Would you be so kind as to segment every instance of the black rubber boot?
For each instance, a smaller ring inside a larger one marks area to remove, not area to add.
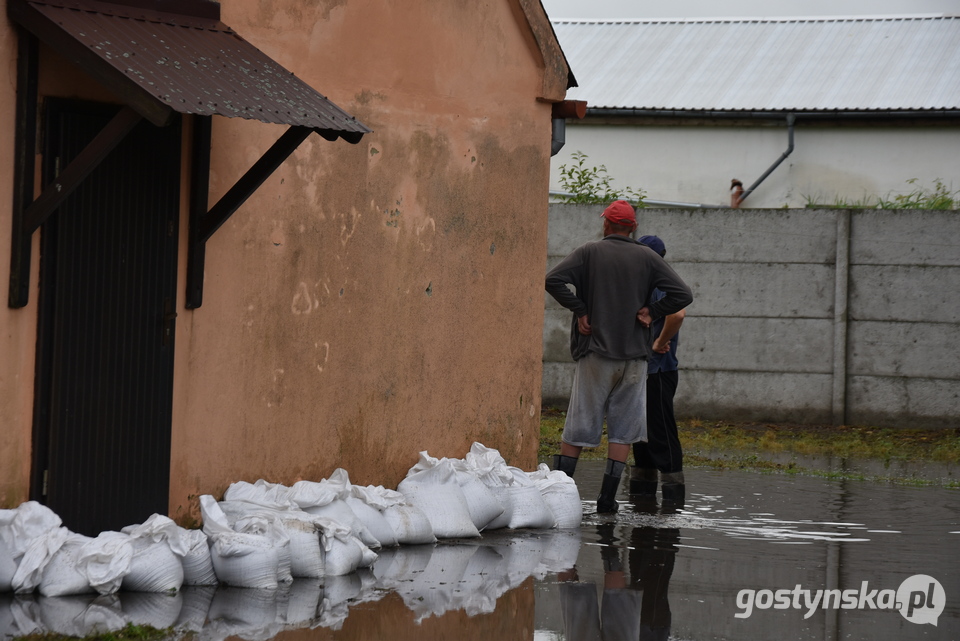
[[[573,477],[577,465],[578,459],[577,457],[573,457],[557,454],[553,455],[554,467],[552,469],[562,471],[570,477]]]
[[[634,466],[631,470],[629,485],[629,494],[634,495],[656,496],[658,484],[658,472],[656,469],[642,468]]]
[[[661,475],[661,481],[662,503],[664,508],[668,508],[679,509],[684,507],[685,499],[685,481],[683,471]]]
[[[622,475],[626,465],[625,463],[608,458],[606,469],[602,482],[601,491],[597,499],[597,514],[611,514],[618,512],[619,506],[615,498],[618,490]]]

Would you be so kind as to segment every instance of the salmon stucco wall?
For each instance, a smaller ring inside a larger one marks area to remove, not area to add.
[[[9,187],[1,192],[6,196],[0,199],[0,285],[3,289],[3,303],[0,307],[0,436],[0,508],[14,507],[28,498],[29,490],[33,393],[33,380],[32,376],[36,341],[36,306],[12,310],[6,303],[9,290],[12,212],[11,192]],[[16,85],[17,34],[8,22],[4,21],[0,26],[0,84],[4,89],[0,93],[0,127],[4,133],[0,138],[0,184],[12,187],[14,174],[14,141]],[[36,266],[31,276],[31,297],[36,299]],[[34,238],[33,254],[37,253],[37,242]]]
[[[439,0],[425,3],[295,2],[223,4],[223,20],[374,130],[356,146],[311,136],[207,244],[203,306],[178,317],[170,514],[187,523],[196,515],[196,494],[221,492],[233,481],[320,479],[342,466],[354,483],[396,486],[424,449],[434,456],[463,457],[474,440],[499,449],[509,463],[532,469],[536,462],[541,374],[541,342],[550,142],[550,104],[542,101],[545,65],[519,3],[450,3]],[[258,122],[214,119],[211,202],[218,198],[283,131]]]

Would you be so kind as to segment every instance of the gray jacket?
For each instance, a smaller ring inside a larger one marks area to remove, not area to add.
[[[669,265],[654,251],[625,236],[609,235],[601,240],[587,243],[573,251],[547,274],[545,288],[560,304],[573,312],[571,332],[571,353],[575,361],[592,352],[615,360],[629,360],[649,357],[652,340],[650,329],[643,327],[636,317],[638,311],[646,305],[654,320],[681,310],[692,302],[693,297],[690,289]],[[588,316],[592,332],[589,336],[578,332],[577,317]],[[657,302],[647,305],[654,288],[660,289],[666,295]],[[569,291],[568,283],[576,288],[576,293]]]

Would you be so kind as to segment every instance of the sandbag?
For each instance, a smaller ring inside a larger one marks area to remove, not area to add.
[[[550,469],[546,464],[540,464],[537,471],[532,472],[528,475],[535,483],[544,501],[556,520],[556,527],[563,529],[575,528],[580,526],[582,519],[582,506],[580,494],[575,481],[564,472]]]
[[[28,501],[13,509],[0,510],[0,593],[14,591],[14,581],[20,561],[27,549],[31,545],[40,537],[61,526],[61,519],[50,509],[34,501]]]
[[[58,596],[93,593],[109,594],[118,591],[123,578],[129,570],[133,554],[132,546],[127,535],[114,532],[104,532],[94,539],[71,532],[63,527],[58,527],[38,537],[23,555],[13,581],[15,592],[28,593],[37,590],[44,596]]]
[[[545,529],[555,527],[556,520],[544,500],[537,486],[522,469],[514,467],[508,467],[514,477],[513,492],[513,513],[508,527],[512,529],[527,528]]]
[[[391,547],[398,545],[397,535],[384,516],[379,510],[358,498],[351,496],[344,500],[359,521],[364,525],[381,547]]]
[[[250,501],[223,501],[218,504],[226,515],[232,528],[239,519],[250,515],[263,514],[274,520],[275,518],[289,540],[290,566],[291,577],[310,578],[318,578],[324,575],[324,564],[316,518],[294,505],[287,507],[257,503]]]
[[[501,514],[488,523],[485,529],[492,530],[509,527],[514,515],[514,492],[512,488],[514,484],[514,478],[505,461],[498,451],[475,442],[465,457],[465,461],[468,468],[491,492],[503,509]]]
[[[1,538],[0,541],[0,593],[13,592],[13,581],[18,565],[17,561],[14,558],[13,552]]]
[[[339,498],[335,498],[326,504],[304,507],[303,510],[307,513],[336,521],[348,527],[354,535],[369,547],[380,547],[380,543],[377,539],[351,509],[345,501]]]
[[[224,501],[250,501],[258,503],[282,506],[289,506],[293,504],[292,489],[281,484],[271,483],[261,479],[252,484],[244,481],[232,483],[224,493]]]
[[[130,570],[124,578],[122,585],[124,590],[134,592],[174,592],[180,589],[184,581],[184,573],[182,559],[188,551],[187,543],[181,532],[182,528],[166,516],[153,514],[143,524],[126,526],[120,531],[130,536],[133,546],[134,552]]]
[[[415,545],[436,543],[437,538],[434,534],[430,521],[420,509],[408,503],[402,503],[385,508],[382,513],[385,519],[396,534],[398,543],[402,545]]]
[[[353,534],[351,530],[339,522],[318,516],[318,524],[322,530],[321,539],[324,551],[324,571],[327,576],[341,576],[352,572],[361,567],[369,567],[376,561],[377,555]]]
[[[187,551],[181,560],[184,574],[183,586],[203,586],[216,585],[218,581],[212,563],[208,536],[201,530],[193,530],[183,529],[182,535]]]
[[[411,468],[407,476],[424,471],[436,466],[442,461],[447,461],[452,465],[456,473],[456,479],[463,493],[471,519],[477,529],[481,531],[503,513],[504,508],[490,490],[480,480],[472,467],[465,460],[447,458],[439,459],[429,456],[427,452],[422,451],[418,463]]]
[[[478,537],[479,533],[471,518],[465,497],[456,479],[456,473],[450,461],[442,461],[431,468],[409,474],[396,488],[405,496],[408,502],[422,511],[429,521],[434,535],[438,538],[461,538]]]
[[[210,550],[212,563],[219,581],[229,586],[251,588],[276,589],[279,584],[278,574],[280,553],[278,548],[270,537],[260,534],[236,532],[231,528],[225,515],[215,499],[209,495],[204,495],[199,498],[203,522],[203,530],[212,543]]]

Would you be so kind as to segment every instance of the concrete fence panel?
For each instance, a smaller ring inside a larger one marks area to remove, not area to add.
[[[638,211],[638,235],[655,234],[665,240],[668,261],[694,290],[695,301],[688,309],[680,343],[681,383],[677,398],[677,414],[713,419],[851,423],[920,427],[957,426],[960,422],[960,365],[956,347],[960,338],[960,212],[865,210],[701,210],[645,209]],[[543,400],[547,404],[566,404],[574,367],[569,354],[570,313],[545,296]],[[551,205],[548,268],[582,243],[601,238],[601,206]]]

